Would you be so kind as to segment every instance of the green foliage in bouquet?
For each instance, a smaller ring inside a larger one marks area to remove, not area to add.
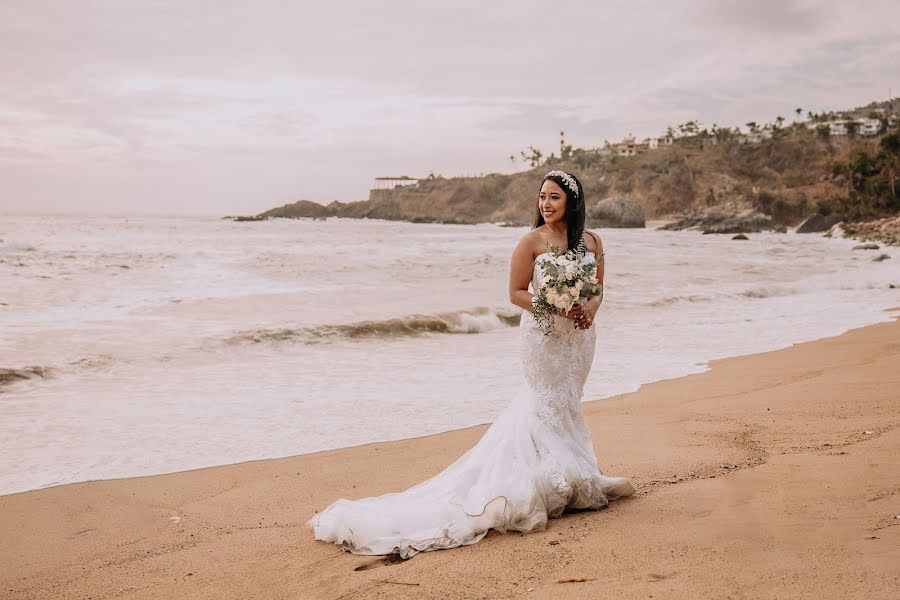
[[[541,276],[539,287],[532,300],[533,317],[546,336],[552,331],[554,315],[558,315],[563,310],[567,311],[577,304],[583,305],[589,299],[603,294],[603,286],[597,279],[597,267],[600,259],[589,261],[581,261],[579,255],[572,249],[564,251],[557,246],[548,243],[549,255],[539,261]]]

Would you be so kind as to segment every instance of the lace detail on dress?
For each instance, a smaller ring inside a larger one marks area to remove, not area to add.
[[[597,496],[594,482],[593,472],[597,467],[589,465],[587,461],[580,457],[578,459],[579,469],[578,476],[580,480],[580,486],[590,494],[593,496]]]
[[[551,454],[543,458],[546,462],[546,466],[549,479],[554,490],[568,500],[574,490],[566,478],[559,461],[555,459]]]
[[[562,427],[562,420],[558,408],[551,406],[550,401],[544,403],[540,403],[537,408],[537,413],[543,422],[548,424],[556,430],[560,430]]]

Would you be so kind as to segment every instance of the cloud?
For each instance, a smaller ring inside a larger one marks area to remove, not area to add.
[[[777,36],[787,34],[811,34],[827,23],[827,14],[832,9],[824,5],[798,0],[756,0],[749,2],[738,0],[720,0],[707,3],[702,12],[708,17],[709,24],[724,26],[731,30],[744,31],[754,31],[766,36]]]
[[[507,158],[529,145],[555,151],[560,129],[576,145],[595,146],[631,132],[642,138],[689,119],[729,126],[788,114],[798,105],[816,110],[854,106],[885,95],[896,82],[900,43],[891,28],[900,13],[894,2],[872,1],[864,7],[807,1],[565,2],[550,6],[543,2],[362,3],[232,2],[28,2],[8,0],[0,5],[0,172],[12,193],[0,198],[0,210],[64,208],[252,212],[301,196],[322,201],[364,199],[373,177],[387,173],[476,173],[517,169]]]

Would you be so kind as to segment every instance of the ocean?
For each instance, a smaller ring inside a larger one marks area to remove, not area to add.
[[[31,216],[0,216],[0,368],[44,367],[48,376],[13,382],[0,388],[0,495],[65,483],[171,472],[418,436],[489,422],[507,405],[522,378],[518,341],[519,309],[508,302],[507,283],[510,252],[527,227],[428,224],[339,218],[234,222],[213,217]],[[584,393],[587,402],[635,390],[645,383],[706,371],[708,360],[775,349],[844,332],[857,326],[891,320],[883,309],[900,304],[900,262],[896,249],[852,250],[856,241],[811,235],[759,233],[744,241],[693,232],[600,229],[606,256],[605,300],[597,316],[597,353]],[[893,259],[873,262],[882,251]]]

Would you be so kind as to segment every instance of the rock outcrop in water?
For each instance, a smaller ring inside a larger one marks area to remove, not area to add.
[[[604,228],[645,228],[645,218],[643,209],[639,204],[627,195],[623,195],[605,199],[594,205],[587,207],[587,227]]]
[[[334,215],[335,211],[330,208],[314,202],[306,200],[299,200],[299,201],[266,211],[255,216],[256,219],[260,219],[281,217],[286,218],[325,217]]]
[[[835,225],[841,221],[840,216],[835,214],[825,216],[820,214],[815,214],[808,217],[801,222],[796,229],[796,233],[819,233],[828,231]]]
[[[844,223],[842,226],[846,236],[861,240],[870,240],[893,246],[900,246],[900,215],[896,216],[890,217],[867,222],[855,223]]]
[[[729,234],[755,232],[767,230],[780,230],[770,216],[761,213],[752,206],[728,203],[692,213],[674,222],[658,228],[664,230],[683,230],[688,229],[699,230],[706,234]]]
[[[491,175],[483,177],[445,179],[441,178],[420,180],[418,184],[399,187],[392,190],[373,190],[368,202],[334,203],[327,206],[334,209],[337,216],[343,217],[400,220],[422,223],[447,223],[470,224],[489,222],[503,222],[514,216],[517,223],[524,224],[528,214],[526,199],[535,194],[525,194],[516,176]]]

